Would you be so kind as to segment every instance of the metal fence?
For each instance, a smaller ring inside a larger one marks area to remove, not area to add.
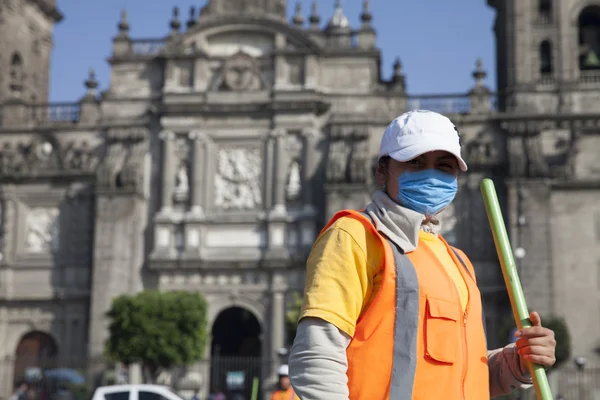
[[[207,398],[208,394],[221,391],[227,395],[240,393],[250,398],[254,378],[259,378],[259,393],[271,389],[275,382],[268,380],[278,365],[278,360],[266,360],[256,357],[225,357],[221,356],[197,362],[191,365],[173,367],[167,370],[160,370],[153,378],[139,369],[139,376],[132,376],[128,368],[101,360],[88,360],[80,358],[68,357],[28,360],[10,358],[0,359],[0,400],[7,400],[13,391],[15,384],[24,380],[30,383],[31,396],[27,400],[51,400],[55,392],[62,387],[56,380],[51,378],[52,372],[57,370],[68,371],[69,376],[79,375],[84,382],[67,386],[77,400],[89,400],[93,392],[98,386],[115,384],[152,382],[171,387],[187,400],[195,395],[199,395],[200,400]]]
[[[600,400],[600,368],[592,368],[580,370],[570,367],[564,367],[559,370],[551,371],[548,375],[554,399],[559,400]],[[516,391],[512,394],[498,399],[499,400],[537,400],[534,388],[532,388],[525,391]]]
[[[558,398],[559,394],[565,400],[600,400],[600,368],[591,368],[579,370],[572,368],[565,368],[550,374],[557,374],[557,383],[554,395]]]

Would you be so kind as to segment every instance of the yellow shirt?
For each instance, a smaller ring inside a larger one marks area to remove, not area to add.
[[[447,248],[440,238],[436,235],[422,231],[419,232],[419,237],[435,255],[438,260],[453,281],[458,291],[463,311],[465,311],[468,302],[469,294],[467,286],[459,269],[460,268],[464,268],[464,266],[456,264],[450,254],[451,250]]]
[[[381,284],[384,251],[378,239],[371,235],[367,234],[362,223],[356,219],[344,217],[339,219],[318,238],[307,261],[307,274],[303,308],[300,317],[317,317],[334,325],[353,338],[357,319],[371,303]],[[468,290],[458,268],[450,256],[443,242],[435,235],[421,232],[422,243],[426,244],[442,263],[457,286],[464,309],[468,296]]]

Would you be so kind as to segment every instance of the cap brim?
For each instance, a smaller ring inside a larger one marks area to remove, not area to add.
[[[464,172],[468,170],[467,164],[462,158],[459,152],[454,149],[447,146],[431,143],[418,143],[406,147],[400,150],[387,154],[394,160],[401,162],[407,162],[423,154],[434,151],[445,151],[456,157],[460,170]]]

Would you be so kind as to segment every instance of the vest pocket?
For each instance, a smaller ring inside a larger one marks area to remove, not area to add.
[[[458,322],[460,318],[459,308],[457,304],[443,300],[427,297],[427,307],[425,317],[424,338],[425,336],[425,355],[436,361],[447,364],[452,364],[456,361],[457,355],[458,342],[460,339],[460,334],[458,330]]]

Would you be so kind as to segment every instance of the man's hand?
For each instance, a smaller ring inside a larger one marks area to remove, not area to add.
[[[524,373],[528,372],[527,361],[544,366],[546,368],[551,367],[556,362],[555,353],[556,343],[553,331],[547,328],[542,327],[540,315],[536,312],[532,312],[529,317],[533,327],[522,329],[516,332],[515,336],[519,338],[516,343],[521,364],[521,368]]]

